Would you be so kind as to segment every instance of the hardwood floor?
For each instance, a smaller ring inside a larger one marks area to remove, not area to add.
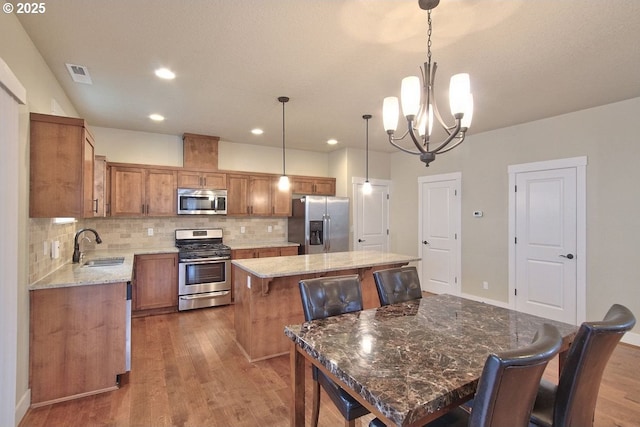
[[[29,410],[19,427],[116,426],[223,426],[233,427],[254,426],[289,426],[290,371],[288,355],[250,364],[234,342],[233,305],[133,319],[133,339],[132,372],[119,390],[76,400]],[[599,396],[595,422],[595,426],[640,426],[640,348],[620,344],[614,353],[606,369]],[[326,395],[322,395],[319,427],[344,426],[343,420]],[[553,361],[544,374],[550,379],[557,378],[557,362]],[[360,419],[355,425],[367,426],[372,415]],[[307,403],[311,399],[310,376],[307,382]],[[311,418],[310,402],[307,406],[307,423]]]

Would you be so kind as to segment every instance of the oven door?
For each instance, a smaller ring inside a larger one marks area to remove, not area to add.
[[[222,260],[207,260],[187,261],[179,263],[179,310],[228,304],[231,303],[230,262],[229,258]]]

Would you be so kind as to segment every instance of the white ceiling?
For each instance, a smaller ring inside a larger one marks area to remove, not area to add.
[[[286,147],[327,152],[345,146],[364,148],[365,141],[363,114],[370,113],[370,148],[392,152],[382,128],[381,107],[384,96],[399,95],[400,79],[417,71],[426,59],[426,15],[413,0],[57,0],[47,2],[45,14],[17,16],[78,110],[90,125],[177,135],[187,132],[220,136],[225,141],[276,146],[282,145],[282,108],[277,96],[290,96],[286,109]],[[439,64],[436,85],[441,110],[448,113],[447,88],[450,75],[460,72],[470,72],[476,113],[468,135],[640,96],[640,1],[634,0],[474,0],[443,0],[433,12],[432,58]],[[94,83],[90,86],[72,82],[64,63],[87,65]],[[178,76],[174,81],[161,81],[152,74],[158,66],[170,67]],[[159,124],[147,119],[150,113],[164,114],[166,121]],[[254,136],[249,131],[256,126],[266,130],[263,136]],[[324,141],[335,137],[341,143],[330,148]]]

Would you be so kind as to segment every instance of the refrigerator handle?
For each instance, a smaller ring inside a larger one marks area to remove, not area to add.
[[[325,237],[324,235],[325,243],[325,252],[330,252],[331,250],[331,218],[329,214],[325,215],[325,223],[324,228],[323,226]]]

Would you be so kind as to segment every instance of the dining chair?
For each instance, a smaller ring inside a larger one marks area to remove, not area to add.
[[[615,303],[609,310],[602,321],[586,322],[582,323],[569,350],[557,385],[544,379],[541,381],[531,418],[531,424],[535,426],[558,427],[586,427],[593,426],[595,408],[600,385],[604,370],[612,353],[625,332],[633,328],[636,320],[630,309]]]
[[[538,386],[548,362],[558,353],[562,343],[562,337],[557,328],[549,324],[543,324],[530,345],[522,348],[489,355],[486,360],[477,387],[470,411],[464,407],[458,407],[429,423],[424,427],[460,427],[464,426],[475,427],[527,427]],[[384,424],[376,418],[370,422],[369,427],[383,427]]]
[[[363,306],[360,280],[358,275],[347,275],[300,280],[299,286],[305,320],[309,321],[362,310]],[[312,376],[314,381],[313,388],[312,427],[317,427],[319,415],[320,397],[320,387],[321,385],[345,419],[345,426],[354,427],[356,419],[370,412],[316,367],[312,366]]]
[[[422,298],[422,291],[416,267],[410,266],[375,271],[373,275],[381,306],[388,305],[405,301]]]

